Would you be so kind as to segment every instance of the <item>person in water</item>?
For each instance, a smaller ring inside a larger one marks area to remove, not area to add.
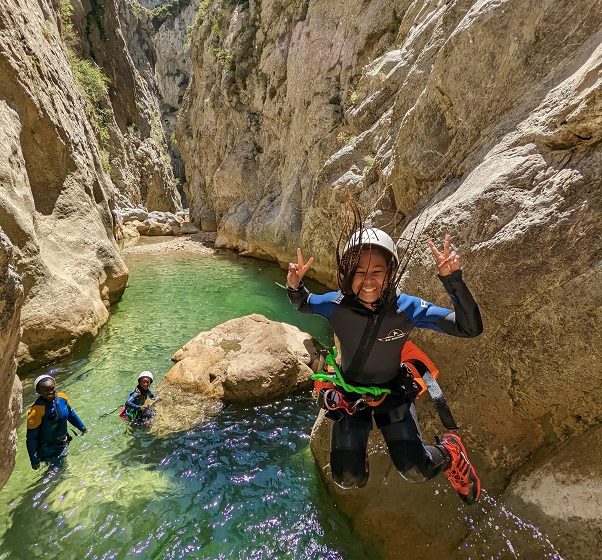
[[[49,375],[42,375],[35,380],[34,385],[38,397],[34,403],[29,409],[27,417],[27,426],[26,445],[32,468],[38,469],[42,461],[49,465],[60,466],[67,454],[67,447],[72,438],[68,435],[67,426],[68,421],[83,434],[88,430],[76,413],[71,407],[67,395],[63,393],[56,393],[55,380]]]
[[[152,391],[150,390],[150,386],[153,382],[153,374],[149,371],[144,371],[138,376],[136,389],[131,392],[124,406],[124,415],[130,422],[138,424],[147,424],[154,415],[154,411],[152,407],[156,398]],[[147,404],[148,399],[152,401],[150,404]]]
[[[297,248],[297,263],[288,263],[287,288],[290,301],[300,312],[317,314],[328,320],[340,345],[340,369],[346,383],[354,386],[387,388],[391,391],[379,405],[362,407],[343,407],[344,413],[337,409],[338,417],[328,416],[336,421],[332,424],[330,463],[334,482],[345,488],[366,486],[368,480],[367,443],[373,420],[382,433],[393,462],[403,478],[412,482],[424,482],[443,472],[466,504],[473,504],[480,497],[480,482],[458,434],[446,434],[437,439],[437,445],[426,445],[422,442],[414,405],[419,389],[407,369],[400,366],[400,353],[412,329],[418,327],[458,337],[476,337],[484,331],[479,308],[464,281],[458,252],[450,250],[450,235],[445,236],[442,252],[429,240],[429,246],[435,260],[439,277],[453,304],[453,311],[397,291],[397,283],[401,270],[397,247],[390,236],[380,229],[359,227],[345,242],[342,236],[337,247],[337,270],[339,291],[322,294],[310,294],[303,284],[303,278],[313,263],[312,257],[306,263],[301,251]],[[350,403],[357,401],[358,393],[349,393],[337,386],[338,395]]]

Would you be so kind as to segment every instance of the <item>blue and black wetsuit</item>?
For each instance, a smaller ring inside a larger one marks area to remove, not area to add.
[[[150,408],[142,409],[147,399],[156,400],[155,396],[150,389],[146,390],[139,385],[131,392],[125,404],[125,412],[129,420],[134,423],[145,423],[154,415],[154,411]]]
[[[461,270],[440,278],[451,299],[454,310],[440,307],[416,297],[400,293],[395,301],[379,305],[373,312],[361,304],[355,296],[343,296],[340,291],[320,295],[310,294],[302,284],[297,291],[288,289],[289,299],[300,312],[317,314],[327,319],[340,342],[341,356],[341,369],[344,379],[352,385],[388,387],[393,392],[376,408],[361,410],[352,415],[347,415],[333,424],[331,443],[331,467],[334,480],[342,486],[363,486],[367,483],[366,448],[372,425],[372,415],[383,435],[396,468],[407,480],[422,481],[434,477],[446,467],[447,457],[439,446],[426,446],[422,442],[413,404],[416,394],[412,389],[412,381],[400,369],[400,353],[413,327],[423,328],[459,337],[475,337],[482,333],[483,327],[478,306],[463,280]],[[374,342],[361,371],[351,371],[350,366],[367,327],[379,328]],[[379,314],[384,314],[379,324]]]
[[[29,409],[27,417],[27,428],[26,445],[32,467],[37,467],[41,461],[51,464],[60,463],[67,453],[67,446],[70,440],[67,430],[67,421],[84,433],[86,428],[74,410],[70,406],[68,397],[63,393],[58,393],[53,401],[47,401],[40,396]]]

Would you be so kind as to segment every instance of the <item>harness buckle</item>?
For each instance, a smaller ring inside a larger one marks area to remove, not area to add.
[[[322,402],[325,409],[329,411],[332,411],[341,409],[348,414],[352,415],[368,406],[376,406],[382,402],[386,395],[382,396],[379,400],[373,400],[374,398],[369,395],[363,395],[355,401],[347,401],[342,393],[336,389],[332,388],[322,390]]]

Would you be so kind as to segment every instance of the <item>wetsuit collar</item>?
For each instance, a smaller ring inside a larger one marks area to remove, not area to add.
[[[381,299],[379,299],[372,304],[372,309],[370,309],[364,305],[360,299],[355,295],[345,296],[343,302],[354,310],[362,313],[368,315],[372,315],[377,314],[386,309],[388,306],[387,302]]]

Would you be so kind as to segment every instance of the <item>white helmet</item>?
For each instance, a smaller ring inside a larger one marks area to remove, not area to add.
[[[368,246],[372,245],[380,247],[384,249],[394,257],[395,264],[399,264],[399,259],[396,246],[392,238],[385,232],[376,228],[365,228],[354,233],[346,244],[343,253],[356,246]]]
[[[152,384],[153,380],[154,380],[152,372],[148,371],[144,371],[142,372],[141,372],[137,379],[139,382],[142,377],[148,377],[151,381]]]
[[[47,374],[44,374],[37,377],[34,382],[34,388],[37,394],[39,394],[37,391],[37,387],[39,383],[47,379],[49,379],[55,381],[53,377],[52,376]]]

